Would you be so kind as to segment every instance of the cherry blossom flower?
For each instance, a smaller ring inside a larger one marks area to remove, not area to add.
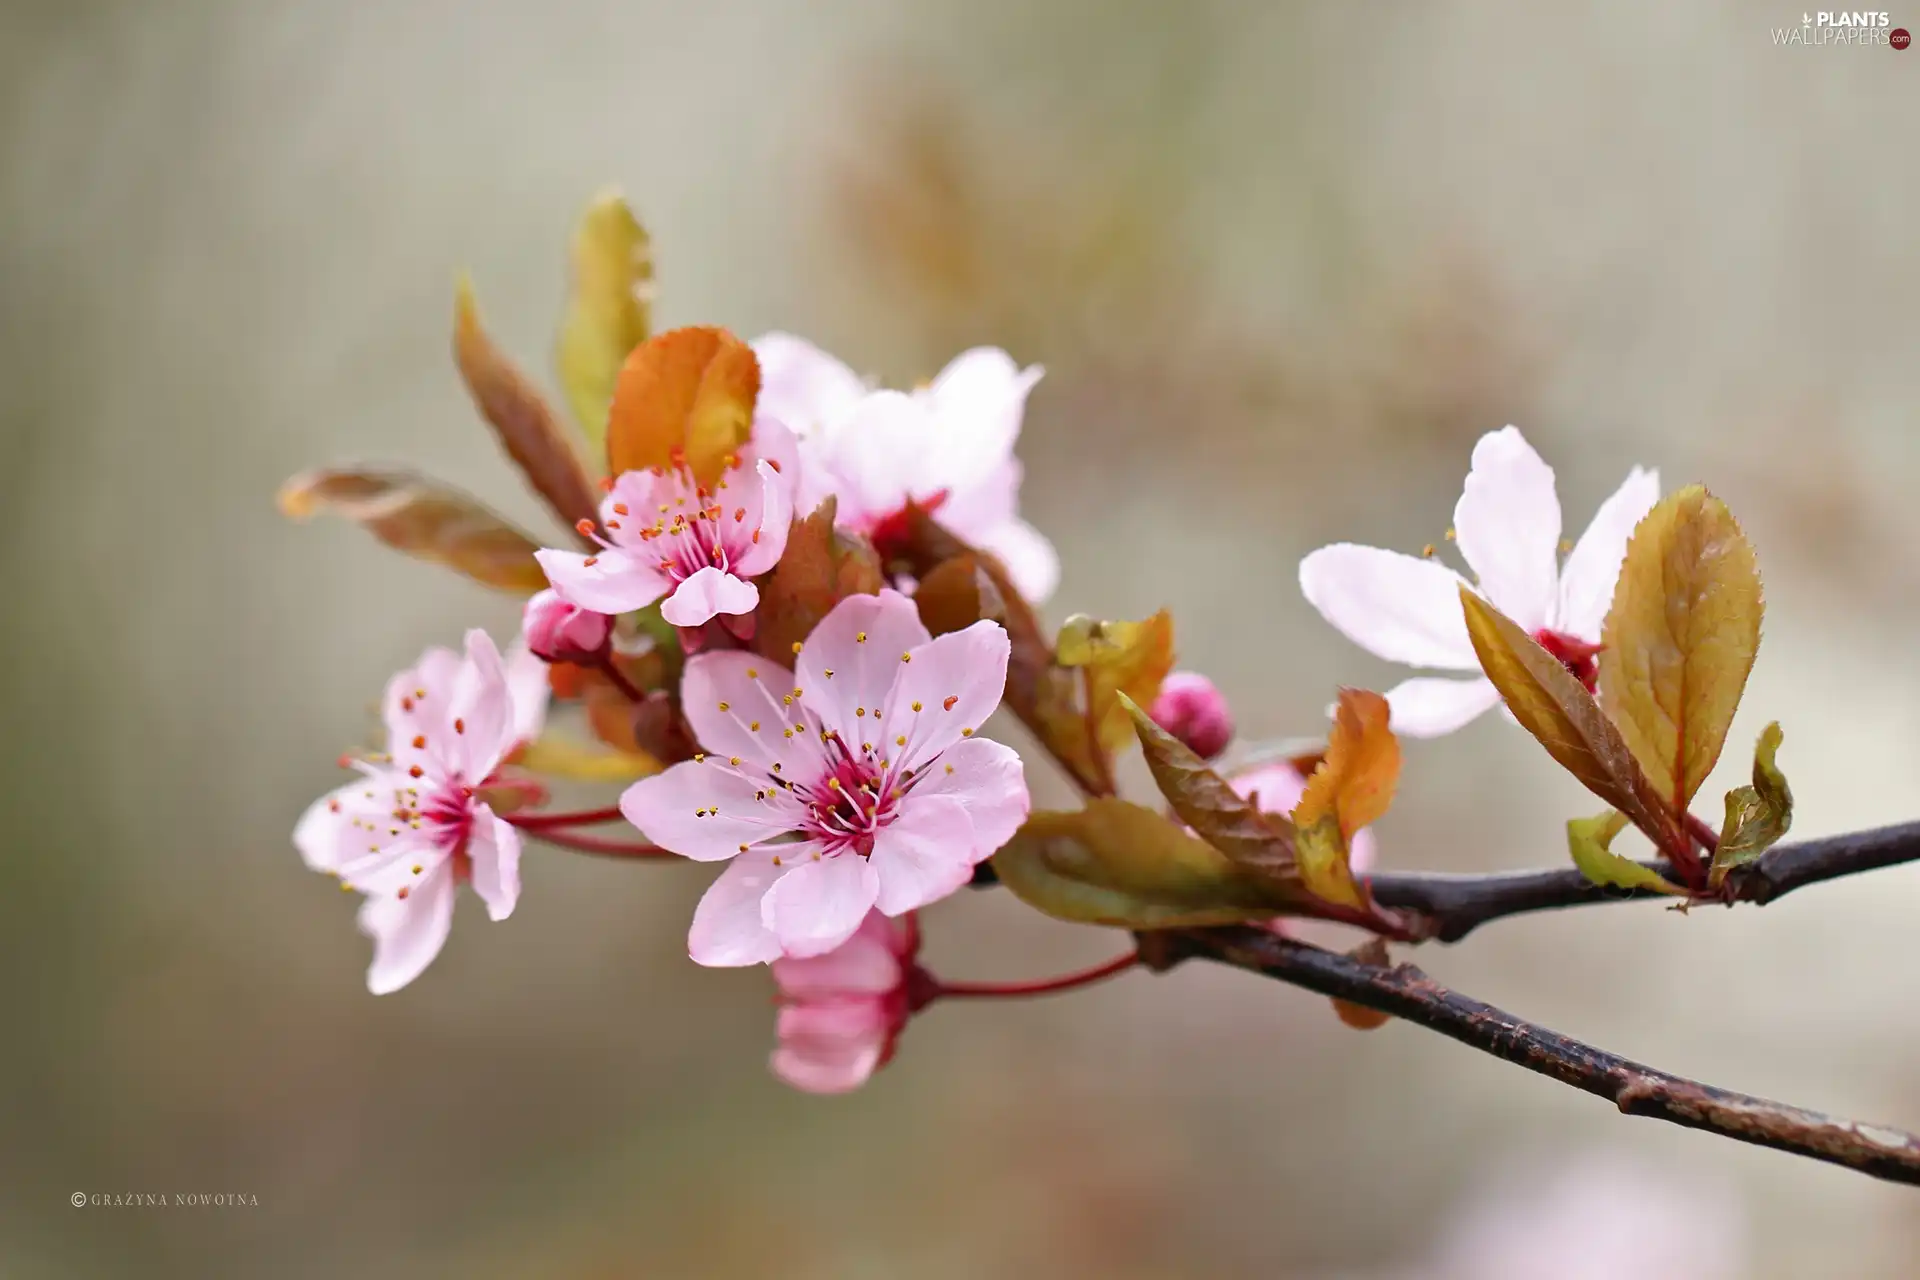
[[[931,639],[910,599],[890,590],[841,600],[799,648],[796,674],[745,651],[706,652],[688,659],[681,688],[683,712],[706,753],[633,785],[622,797],[621,810],[653,843],[698,861],[734,860],[699,903],[689,938],[689,953],[700,964],[727,966],[825,954],[852,936],[871,907],[894,917],[952,893],[1015,832],[1030,808],[1021,761],[1010,748],[974,735],[1001,700],[1010,649],[1006,632],[991,621]]]
[[[913,1012],[912,990],[919,937],[915,916],[910,912],[895,920],[872,910],[852,936],[833,950],[814,957],[776,959],[770,967],[782,995],[777,1024],[778,1045],[770,1062],[775,1074],[790,1085],[811,1093],[842,1093],[857,1088],[892,1057],[898,1037]]]
[[[1003,350],[979,347],[959,354],[931,383],[910,393],[872,389],[839,360],[791,334],[772,333],[752,343],[762,368],[761,406],[793,427],[800,441],[807,476],[798,502],[807,511],[830,494],[838,499],[837,524],[871,537],[881,548],[904,531],[904,511],[910,501],[930,509],[938,521],[961,538],[1000,559],[1022,595],[1038,603],[1050,596],[1060,577],[1058,558],[1048,539],[1016,515],[1022,468],[1014,453],[1028,393],[1043,374],[1038,366],[1021,369]]]
[[[1513,426],[1482,436],[1453,519],[1457,545],[1485,598],[1521,626],[1593,689],[1602,627],[1632,530],[1660,497],[1657,472],[1636,467],[1603,505],[1562,566],[1559,560],[1562,519],[1552,471]],[[1438,561],[1344,542],[1315,550],[1301,562],[1302,592],[1330,623],[1352,640],[1382,658],[1419,667],[1478,672],[1480,667],[1466,630],[1457,590],[1467,580]],[[1416,737],[1440,736],[1461,727],[1498,702],[1499,694],[1486,678],[1414,677],[1387,691],[1395,732]]]
[[[1234,722],[1225,698],[1209,678],[1199,673],[1176,671],[1166,677],[1149,713],[1154,722],[1204,759],[1212,759],[1226,749],[1234,734]]]
[[[523,612],[523,633],[528,649],[544,661],[579,661],[599,653],[609,640],[613,624],[612,616],[583,609],[561,598],[556,592],[550,589],[536,594],[528,600]]]
[[[615,480],[601,507],[600,533],[583,522],[581,529],[601,546],[591,556],[550,548],[536,554],[558,596],[581,609],[612,615],[642,608],[665,596],[661,614],[671,625],[697,628],[718,615],[750,615],[759,602],[758,588],[749,580],[773,567],[785,550],[799,465],[793,436],[775,418],[757,417],[751,439],[729,463],[712,491],[696,484],[686,467],[625,472]]]
[[[363,777],[320,798],[302,815],[293,840],[309,868],[339,877],[343,888],[365,893],[358,926],[374,940],[374,957],[366,980],[375,995],[395,991],[415,979],[439,953],[450,930],[457,884],[469,881],[496,922],[511,915],[520,892],[518,833],[476,796],[514,746],[538,732],[547,697],[543,665],[522,649],[506,663],[484,631],[467,633],[465,657],[434,647],[389,682],[382,709],[389,740],[385,755],[351,762]]]

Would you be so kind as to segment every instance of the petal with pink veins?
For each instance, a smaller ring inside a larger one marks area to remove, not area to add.
[[[775,472],[767,461],[761,460],[756,466],[753,480],[748,482],[758,489],[757,501],[758,513],[750,511],[737,527],[727,530],[729,538],[740,536],[746,547],[733,561],[732,572],[742,578],[754,577],[772,568],[783,554],[791,526],[793,481]],[[751,534],[740,535],[740,530],[750,526],[759,533],[757,540],[751,540]],[[751,610],[721,610],[725,612],[746,612]]]
[[[1479,664],[1468,635],[1458,591],[1466,582],[1457,574],[1437,562],[1377,548],[1344,543],[1320,548],[1304,558],[1298,571],[1303,594],[1328,622],[1354,642],[1383,659],[1414,665],[1446,669],[1479,670]]]
[[[1402,682],[1385,693],[1390,706],[1390,726],[1396,734],[1421,738],[1442,736],[1459,729],[1501,701],[1499,693],[1489,680],[1417,677]]]
[[[878,894],[874,904],[883,913],[893,917],[945,898],[969,882],[975,861],[985,856],[972,826],[967,804],[956,796],[922,796],[917,789],[902,804],[898,818],[875,834],[871,865],[879,877]]]
[[[699,627],[716,616],[749,614],[758,606],[759,594],[756,586],[714,566],[705,566],[681,582],[667,597],[661,606],[661,616],[676,627]]]
[[[555,591],[564,599],[578,607],[606,614],[619,614],[643,608],[663,596],[673,583],[637,554],[618,547],[603,548],[593,556],[555,549],[541,549],[534,554]]]
[[[496,922],[507,919],[513,912],[521,889],[520,868],[521,843],[519,833],[513,826],[494,814],[487,804],[475,805],[467,848],[471,863],[471,884],[487,907],[490,919]]]
[[[543,730],[551,693],[548,664],[532,652],[522,638],[516,640],[506,652],[504,662],[506,683],[512,707],[512,737],[514,742],[527,742],[539,737]]]
[[[1548,625],[1557,607],[1559,542],[1563,523],[1553,472],[1513,425],[1482,436],[1473,450],[1471,468],[1453,518],[1457,545],[1488,599],[1529,633]]]
[[[1660,499],[1659,472],[1635,467],[1620,488],[1603,503],[1565,562],[1561,572],[1558,607],[1553,628],[1594,644],[1599,641],[1604,620],[1609,610],[1628,543],[1636,526]]]
[[[795,869],[774,883],[761,902],[762,921],[778,940],[784,954],[798,957],[815,956],[833,950],[852,936],[876,901],[881,879],[870,861],[849,851],[830,856],[803,858]]]
[[[769,783],[758,784],[713,756],[702,762],[686,761],[628,787],[619,801],[622,814],[653,843],[695,861],[716,861],[737,856],[743,844],[750,847],[796,829],[801,815],[798,802]]]
[[[962,801],[973,830],[973,861],[983,860],[1005,845],[1029,814],[1031,804],[1022,761],[1012,747],[978,736],[963,740],[946,750],[913,787],[907,802],[911,805],[936,797],[950,797]]]
[[[998,706],[1004,692],[1010,645],[1006,631],[996,622],[981,619],[962,630],[943,635],[910,650],[910,661],[896,663],[899,672],[886,705],[883,742],[896,752],[895,762],[916,770],[939,753],[976,732]]]
[[[826,768],[816,731],[797,703],[788,706],[781,701],[793,689],[793,675],[783,667],[744,650],[703,652],[687,660],[681,688],[681,707],[698,743],[707,751],[768,772],[777,771],[784,780],[804,787],[817,780]],[[786,728],[802,728],[789,738]]]
[[[776,1025],[780,1043],[772,1056],[771,1067],[777,1077],[793,1087],[816,1094],[848,1093],[866,1082],[885,1053],[889,1029],[883,1015],[864,1000],[783,1009]]]
[[[374,956],[367,974],[368,989],[375,995],[385,995],[410,984],[437,957],[449,934],[453,913],[456,888],[451,868],[443,863],[412,884],[404,900],[393,893],[368,897],[357,916],[360,930],[374,940]]]
[[[780,845],[773,851],[762,847],[735,858],[709,888],[696,907],[688,939],[689,956],[698,964],[711,967],[738,967],[778,960],[783,953],[779,941],[762,921],[762,901],[768,890],[796,865],[786,859],[807,857],[808,845]],[[777,866],[772,859],[778,855],[784,860]]]
[[[875,595],[859,594],[840,600],[804,641],[796,665],[796,679],[806,703],[827,727],[858,743],[863,726],[876,726],[905,654],[928,641],[929,635],[910,599],[889,588]]]
[[[371,787],[368,779],[358,778],[312,802],[295,827],[293,840],[306,865],[318,872],[336,872],[355,857],[365,852],[366,840],[353,825],[354,820],[384,817],[391,806],[366,798]]]

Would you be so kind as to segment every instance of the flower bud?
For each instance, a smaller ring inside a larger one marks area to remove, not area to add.
[[[595,658],[607,646],[614,620],[608,615],[587,611],[567,602],[550,589],[538,593],[528,600],[523,616],[523,630],[528,647],[535,655],[549,662],[578,662]]]
[[[1173,672],[1165,679],[1149,713],[1153,720],[1204,759],[1215,758],[1226,748],[1234,733],[1233,719],[1224,697],[1207,677],[1193,672]]]

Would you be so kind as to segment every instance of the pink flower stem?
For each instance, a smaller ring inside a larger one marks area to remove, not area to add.
[[[541,812],[514,815],[507,820],[528,831],[537,831],[551,828],[593,824],[617,821],[623,816],[618,806],[608,806],[603,808],[577,811]]]
[[[1138,952],[1130,952],[1098,966],[1052,978],[1010,983],[949,983],[934,979],[930,999],[946,997],[989,998],[1015,998],[1059,993],[1092,985],[1124,972],[1136,965],[1139,960]]]
[[[668,858],[674,856],[669,851],[650,844],[606,838],[547,828],[527,828],[525,824],[509,817],[508,821],[525,830],[532,836],[554,846],[601,856],[628,858]]]
[[[644,701],[645,695],[620,671],[607,650],[603,650],[598,657],[597,667],[622,694],[630,701],[637,704]]]

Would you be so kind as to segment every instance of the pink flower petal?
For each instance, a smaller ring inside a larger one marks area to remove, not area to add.
[[[767,892],[761,904],[762,921],[779,940],[783,953],[797,957],[816,956],[832,950],[851,937],[874,904],[879,891],[879,877],[869,860],[848,852],[820,858],[803,858],[793,871],[779,879]]]
[[[1021,759],[1011,747],[978,736],[961,741],[943,752],[924,777],[916,783],[906,803],[913,805],[934,797],[951,797],[963,803],[973,832],[972,862],[982,861],[1003,846],[1027,818],[1031,804]]]
[[[1457,730],[1500,702],[1498,691],[1485,678],[1462,680],[1423,677],[1406,680],[1386,693],[1391,713],[1391,728],[1399,735],[1422,738],[1442,736]]]
[[[1303,559],[1298,573],[1303,594],[1330,624],[1356,643],[1385,660],[1446,669],[1479,670],[1479,665],[1467,633],[1458,590],[1465,580],[1437,562],[1370,547],[1342,543],[1320,548]]]
[[[875,595],[852,595],[836,604],[805,641],[796,663],[797,685],[803,689],[804,702],[828,729],[837,730],[857,744],[862,726],[876,725],[905,654],[930,639],[911,600],[890,588]]]
[[[387,750],[396,769],[403,773],[414,765],[440,770],[438,755],[450,723],[450,702],[462,664],[462,657],[449,649],[437,646],[426,650],[414,665],[395,674],[388,682],[383,699],[383,719],[388,735]],[[434,746],[417,748],[412,745],[415,738],[425,736]]]
[[[506,684],[512,705],[512,737],[515,742],[528,742],[538,737],[543,730],[551,693],[548,665],[528,648],[523,638],[509,647],[504,660]]]
[[[758,784],[712,755],[702,762],[687,761],[632,784],[620,798],[621,813],[653,843],[696,861],[715,861],[736,856],[742,845],[753,846],[796,829],[800,812],[798,802],[769,783]]]
[[[673,584],[650,563],[643,561],[638,554],[617,547],[604,548],[591,557],[568,551],[542,548],[535,556],[558,595],[579,607],[601,613],[618,614],[640,609],[660,598]]]
[[[1230,779],[1230,785],[1236,794],[1254,801],[1261,812],[1288,815],[1296,808],[1305,791],[1307,777],[1289,761],[1281,760],[1249,770]]]
[[[747,516],[726,532],[730,538],[744,529],[758,529],[758,541],[748,541],[733,563],[732,571],[741,578],[754,577],[772,568],[783,554],[789,534],[793,512],[791,498],[794,487],[793,472],[778,474],[765,460],[757,463],[751,487],[757,489],[755,510],[745,507]]]
[[[793,1087],[815,1094],[837,1094],[849,1092],[867,1082],[885,1052],[889,1028],[858,1004],[852,1004],[843,1014],[829,1006],[785,1009],[780,1014],[777,1030],[781,1043],[770,1058],[774,1075]],[[822,1027],[823,1018],[845,1017],[847,1027]]]
[[[1557,605],[1559,541],[1563,522],[1552,471],[1513,426],[1483,435],[1473,451],[1471,469],[1453,517],[1458,547],[1488,599],[1529,633],[1547,626]]]
[[[966,803],[956,796],[922,796],[917,790],[904,801],[898,818],[876,834],[870,865],[879,878],[876,908],[893,917],[949,896],[969,882],[974,864],[992,852],[980,850]]]
[[[1053,593],[1059,582],[1061,568],[1057,552],[1049,540],[1025,520],[1013,519],[993,527],[989,532],[974,540],[979,548],[999,559],[1020,594],[1034,604],[1044,603]]]
[[[403,899],[392,893],[369,897],[362,906],[358,917],[359,929],[374,940],[374,956],[367,975],[368,988],[374,995],[386,995],[411,983],[437,957],[450,932],[456,889],[451,869],[444,864],[429,871],[409,887],[408,896]]]
[[[315,800],[302,815],[293,833],[293,841],[303,860],[310,869],[321,872],[335,872],[355,855],[365,852],[366,841],[352,825],[354,820],[382,816],[382,806],[365,798],[368,785],[364,778],[357,779]]]
[[[501,656],[492,639],[483,630],[473,629],[466,633],[466,659],[456,680],[447,730],[445,759],[471,784],[476,784],[489,775],[514,742],[513,724],[514,709]]]
[[[886,706],[883,742],[894,747],[903,736],[908,745],[898,749],[894,760],[918,771],[927,761],[980,728],[1002,700],[1009,657],[1009,638],[997,623],[984,620],[914,647],[907,662],[894,661],[898,673]]]
[[[518,830],[494,814],[487,804],[477,804],[474,810],[467,848],[471,861],[472,887],[487,907],[490,919],[496,922],[507,919],[512,913],[521,889],[520,870],[521,841]]]
[[[815,725],[804,714],[799,702],[784,706],[782,698],[791,694],[794,678],[786,669],[746,651],[704,652],[688,659],[682,681],[681,706],[697,741],[707,751],[765,772],[778,772],[784,780],[803,787],[817,780],[826,768]],[[789,728],[801,728],[789,738],[784,731]]]
[[[661,614],[666,621],[677,627],[698,627],[720,614],[735,615],[752,613],[759,601],[757,586],[710,565],[698,570],[673,589],[662,605]]]
[[[698,964],[711,967],[738,967],[775,961],[783,954],[779,941],[762,921],[762,901],[767,891],[796,865],[788,860],[777,866],[772,861],[774,856],[806,858],[808,848],[803,845],[777,845],[778,854],[762,847],[735,858],[712,884],[696,908],[688,939],[689,956]]]
[[[1559,603],[1553,628],[1592,643],[1598,642],[1605,617],[1609,610],[1626,549],[1633,530],[1660,498],[1659,472],[1635,467],[1620,488],[1603,503],[1561,570]]]
[[[847,365],[805,340],[783,332],[771,332],[750,343],[761,367],[761,388],[757,404],[758,410],[781,420],[804,438],[844,419],[868,392],[867,386]]]
[[[823,461],[839,481],[834,490],[864,511],[882,513],[898,510],[911,498],[929,498],[934,492],[950,488],[956,479],[942,470],[932,453],[939,439],[931,406],[898,391],[884,390],[871,393],[861,401],[843,427],[823,442]]]
[[[878,911],[871,911],[848,942],[830,952],[813,957],[776,959],[771,970],[785,998],[814,998],[853,994],[882,995],[895,989],[903,979],[903,968],[900,941],[903,926]]]
[[[982,347],[967,351],[954,358],[921,395],[932,409],[935,430],[922,446],[930,452],[935,473],[948,477],[951,488],[964,489],[979,483],[1010,458],[1020,430],[1027,394],[1044,372],[1037,365],[1022,371],[1003,350]]]

